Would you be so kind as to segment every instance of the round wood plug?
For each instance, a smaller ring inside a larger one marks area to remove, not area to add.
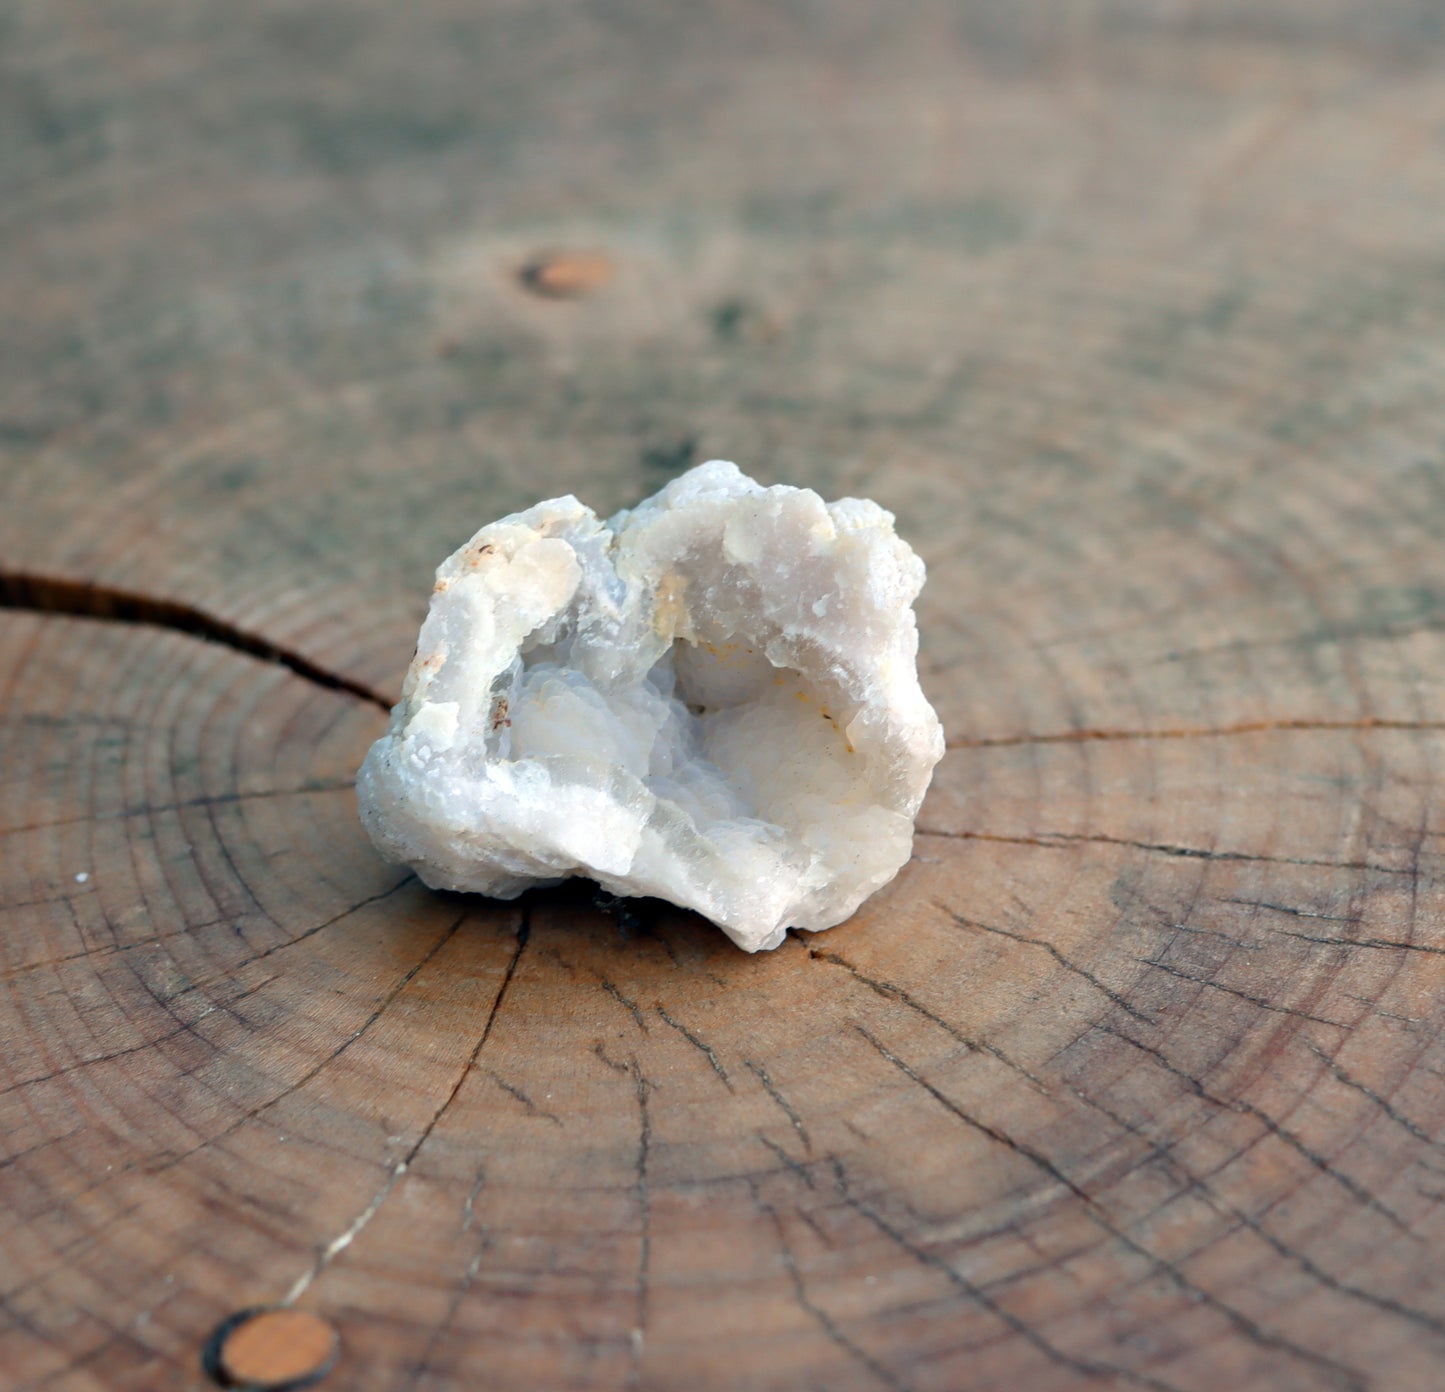
[[[296,1392],[317,1382],[333,1367],[339,1351],[339,1337],[331,1324],[312,1312],[284,1307],[262,1307],[240,1311],[227,1318],[212,1335],[203,1359],[207,1372],[222,1386],[245,1389],[249,1392]]]

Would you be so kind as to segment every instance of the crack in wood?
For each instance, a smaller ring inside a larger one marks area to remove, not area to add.
[[[629,1012],[640,1031],[645,1034],[649,1032],[645,1017],[636,1002],[624,996],[614,984],[605,978],[598,977],[604,991]]]
[[[1044,849],[1063,849],[1074,844],[1098,844],[1120,846],[1173,857],[1211,861],[1290,865],[1341,870],[1366,871],[1390,875],[1413,876],[1418,872],[1413,868],[1362,861],[1334,861],[1323,859],[1282,857],[1237,851],[1219,851],[1173,844],[1141,841],[1101,834],[1042,832],[1031,835],[1009,835],[966,830],[946,830],[935,828],[917,827],[916,835],[957,840],[971,840],[1028,846]]]
[[[388,713],[393,703],[379,692],[361,682],[328,669],[295,649],[279,644],[193,605],[98,583],[0,569],[0,609],[158,628],[185,634],[282,667],[314,685],[355,697]]]
[[[1281,1014],[1337,1029],[1348,1031],[1350,1027],[1347,1023],[1274,1002],[1250,992],[1218,982],[1207,977],[1195,976],[1159,959],[1137,957],[1133,959],[1142,965],[1160,971],[1172,977],[1232,996],[1269,1012]]]
[[[1028,733],[1000,736],[957,737],[946,741],[946,750],[1001,748],[1035,745],[1232,738],[1262,733],[1289,732],[1368,732],[1372,731],[1433,732],[1445,731],[1445,721],[1403,720],[1373,717],[1350,720],[1284,718],[1240,723],[1216,727],[1190,727],[1138,730],[1093,728],[1032,734]]]
[[[61,1078],[83,1069],[107,1063],[139,1053],[148,1051],[179,1037],[192,1034],[195,1027],[190,1023],[185,1023],[172,1030],[141,1043],[91,1057],[80,1059],[44,1074],[31,1076],[14,1081],[0,1088],[0,1097]]]
[[[19,964],[0,972],[0,982],[76,961],[122,958],[183,938],[192,938],[200,930],[236,922],[236,916],[229,915],[156,934],[127,944],[100,944],[82,951],[36,962]],[[387,899],[400,890],[417,881],[415,873],[408,871],[390,888],[361,900],[292,938],[266,948],[223,971],[190,982],[181,994],[204,990],[243,969],[300,943],[369,906]],[[0,912],[18,906],[0,904]]]
[[[843,968],[858,981],[883,998],[901,1004],[941,1029],[957,1042],[971,1051],[986,1053],[1024,1078],[1046,1097],[1052,1095],[1047,1084],[992,1043],[966,1034],[956,1026],[922,1004],[907,990],[893,983],[870,976],[836,952],[808,947],[809,958]]]
[[[528,1116],[544,1119],[560,1127],[564,1124],[557,1115],[539,1106],[520,1088],[493,1072],[489,1075],[499,1088],[521,1103]]]
[[[1414,952],[1435,955],[1445,955],[1445,947],[1396,939],[1363,938],[1355,939],[1308,934],[1282,929],[1275,929],[1277,935],[1315,944],[1349,948]]]
[[[464,1202],[462,1222],[459,1231],[464,1234],[469,1231],[475,1222],[475,1204],[486,1184],[487,1175],[485,1164],[478,1166],[476,1178]]]
[[[478,1041],[445,1097],[436,1109],[402,1159],[392,1166],[379,1190],[357,1217],[339,1236],[321,1248],[311,1267],[299,1277],[282,1300],[282,1305],[292,1305],[319,1278],[334,1259],[349,1246],[374,1217],[418,1155],[459,1094],[466,1079],[474,1069],[493,1028],[530,936],[530,912],[524,908],[516,937],[516,947],[508,963],[502,982],[494,999]],[[448,933],[448,939],[466,918],[465,913]],[[423,962],[413,968],[407,979],[421,969]],[[427,960],[441,947],[439,943]]]
[[[654,1007],[664,1022],[683,1036],[687,1042],[704,1055],[715,1073],[730,1091],[734,1090],[728,1074],[721,1062],[715,1049],[670,1015],[660,1003]]]
[[[1319,1284],[1347,1298],[1359,1301],[1445,1338],[1445,1322],[1393,1299],[1340,1279],[1322,1267],[1313,1259],[1282,1240],[1257,1218],[1220,1198],[1212,1189],[1207,1177],[1198,1175],[1173,1153],[1178,1137],[1163,1144],[1096,1098],[1074,1087],[1074,1094],[1087,1105],[1113,1121],[1129,1134],[1140,1139],[1151,1148],[1147,1159],[1157,1161],[1185,1186],[1174,1199],[1189,1191],[1197,1192],[1206,1204],[1222,1217],[1243,1227]]]
[[[1268,901],[1231,897],[1227,897],[1216,901],[1240,906],[1261,909],[1296,917],[1310,918],[1343,923],[1359,923],[1359,917],[1326,914],[1275,903]]]
[[[0,1171],[16,1164],[31,1155],[39,1152],[52,1145],[56,1145],[83,1133],[87,1128],[83,1125],[79,1125],[57,1136],[48,1136],[41,1140],[20,1150],[0,1157]]]
[[[279,1303],[283,1306],[293,1305],[336,1257],[349,1246],[373,1218],[408,1168],[408,1162],[404,1159],[395,1164],[388,1172],[382,1186],[346,1229],[321,1248],[312,1266],[299,1277]]]
[[[1043,1153],[1023,1143],[997,1127],[973,1117],[857,1023],[853,1028],[886,1060],[936,1100],[950,1114],[971,1129],[1023,1157],[1082,1204],[1092,1221],[1127,1249],[1144,1260],[1187,1295],[1221,1314],[1240,1334],[1263,1347],[1271,1347],[1327,1372],[1333,1384],[1352,1392],[1367,1392],[1368,1385],[1355,1370],[1269,1331],[1231,1305],[1189,1279],[1172,1261],[1151,1250],[1121,1228],[1098,1200]]]
[[[954,1288],[1026,1341],[1054,1364],[1091,1379],[1108,1377],[1155,1392],[1181,1392],[1175,1384],[1122,1366],[1079,1357],[1060,1348],[1028,1322],[991,1297],[986,1290],[968,1279],[949,1261],[909,1238],[872,1206],[854,1195],[844,1165],[835,1157],[830,1157],[838,1187],[846,1205],[868,1221],[918,1263],[940,1271]]]
[[[382,1005],[374,1011],[363,1025],[322,1060],[299,1078],[274,1096],[252,1107],[231,1123],[199,1142],[174,1155],[169,1155],[159,1164],[146,1166],[143,1161],[127,1161],[117,1173],[123,1175],[133,1172],[150,1175],[157,1175],[182,1164],[194,1155],[231,1136],[249,1122],[290,1096],[308,1083],[359,1039],[381,1018],[386,1007],[406,985],[435,955],[455,933],[468,916],[463,914],[448,930],[415,966],[408,968],[402,980],[387,996]],[[68,1196],[72,1203],[104,1184],[108,1180],[100,1180]],[[118,1217],[110,1217],[95,1232],[95,1237],[118,1221]],[[195,1030],[195,1022],[183,1025],[178,1034],[188,1034]],[[187,990],[200,990],[201,986],[195,984]],[[212,977],[212,983],[221,977]],[[376,898],[387,898],[383,894]],[[330,923],[338,919],[329,919]],[[166,1003],[160,1002],[162,1006]]]
[[[448,1305],[447,1311],[432,1331],[421,1356],[410,1371],[402,1392],[409,1392],[431,1369],[431,1361],[441,1341],[452,1327],[461,1305],[472,1286],[491,1245],[490,1240],[484,1236],[477,1250],[465,1269]]]
[[[247,802],[323,793],[350,791],[355,785],[354,778],[301,785],[293,788],[264,789],[209,795],[152,805],[140,804],[109,812],[94,812],[74,817],[0,827],[0,838],[31,832],[150,816],[167,812],[241,804]]]
[[[1101,1023],[1094,1027],[1142,1052],[1201,1099],[1222,1110],[1252,1117],[1272,1135],[1344,1190],[1358,1203],[1368,1208],[1417,1241],[1422,1240],[1402,1219],[1357,1181],[1336,1169],[1327,1159],[1257,1105],[1242,1099],[1227,1099],[1213,1092],[1186,1070],[1173,1063],[1161,1050],[1107,1024]]]
[[[639,1112],[639,1132],[635,1185],[640,1214],[640,1240],[634,1327],[630,1334],[631,1366],[630,1385],[639,1387],[647,1331],[651,1258],[652,1223],[649,1166],[652,1136],[649,1096],[656,1086],[648,1080],[635,1056],[630,1063]]]
[[[773,1082],[766,1067],[751,1059],[743,1059],[745,1066],[757,1076],[764,1089],[777,1106],[782,1110],[800,1137],[806,1150],[811,1151],[812,1144],[805,1126],[800,1116]]]
[[[1372,1102],[1384,1115],[1410,1135],[1433,1149],[1441,1147],[1442,1142],[1429,1134],[1424,1128],[1396,1108],[1390,1100],[1382,1096],[1345,1070],[1334,1057],[1311,1042],[1310,1048],[1315,1057],[1325,1064],[1334,1078],[1345,1086],[1360,1093]]]
[[[1157,1025],[1157,1020],[1137,1008],[1121,994],[1103,982],[1093,973],[1073,961],[1047,940],[970,919],[934,900],[935,905],[963,928],[991,933],[1019,943],[1043,950],[1061,966],[1084,981],[1136,1021],[1152,1026]]]
[[[910,1392],[910,1385],[847,1336],[828,1312],[809,1297],[797,1260],[787,1240],[786,1232],[779,1213],[762,1198],[754,1185],[750,1185],[755,1205],[773,1224],[784,1265],[789,1277],[796,1303],[816,1324],[829,1340],[893,1392]]]
[[[809,1189],[816,1190],[816,1183],[812,1176],[808,1165],[793,1158],[775,1141],[759,1132],[755,1138],[777,1158],[780,1163]]]

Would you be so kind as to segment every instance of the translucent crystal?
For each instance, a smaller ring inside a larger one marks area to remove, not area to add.
[[[809,489],[759,486],[730,463],[714,461],[688,471],[649,500],[604,522],[569,495],[487,525],[442,564],[400,702],[359,773],[361,819],[379,849],[435,887],[512,898],[531,886],[586,875],[617,895],[655,895],[704,914],[749,952],[779,945],[788,926],[815,931],[838,924],[898,872],[911,853],[912,823],[943,747],[942,730],[916,679],[917,632],[911,606],[924,580],[924,565],[894,532],[892,515],[868,500],[847,499],[827,505]]]

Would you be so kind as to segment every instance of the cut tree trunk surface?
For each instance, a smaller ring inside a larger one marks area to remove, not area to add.
[[[1445,22],[1427,0],[805,4],[321,0],[306,5],[44,0],[3,16],[0,190],[0,1388],[199,1389],[208,1339],[238,1312],[285,1303],[337,1331],[341,1353],[321,1388],[557,1390],[1432,1389],[1445,1370],[1445,1054],[1440,1037],[1445,947]],[[652,902],[607,908],[575,884],[508,903],[432,893],[376,856],[357,824],[351,780],[405,669],[435,563],[483,522],[569,490],[605,513],[714,455],[763,478],[880,499],[931,567],[920,608],[922,677],[950,735],[908,867],[846,925],[749,958],[699,918]],[[278,1320],[230,1348],[245,1366],[286,1367],[283,1330],[316,1322]]]

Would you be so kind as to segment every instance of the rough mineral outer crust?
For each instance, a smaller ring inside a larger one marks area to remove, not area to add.
[[[442,564],[401,700],[358,775],[360,817],[378,848],[435,887],[512,898],[531,886],[587,875],[618,895],[655,895],[705,914],[747,951],[776,947],[789,927],[818,931],[843,921],[910,858],[913,819],[943,748],[942,730],[916,679],[917,632],[911,606],[924,581],[924,565],[893,531],[893,516],[869,500],[847,499],[827,505],[809,489],[759,486],[728,462],[714,461],[689,470],[648,501],[603,523],[572,496],[548,501],[485,527]]]

